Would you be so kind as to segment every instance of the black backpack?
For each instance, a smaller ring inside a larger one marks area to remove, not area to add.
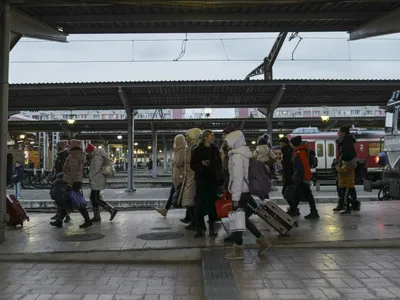
[[[317,159],[316,154],[314,150],[310,149],[307,150],[308,158],[311,170],[312,169],[318,167],[318,157]]]

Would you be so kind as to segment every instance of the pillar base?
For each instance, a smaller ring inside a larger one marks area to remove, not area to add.
[[[137,189],[135,188],[131,188],[133,189],[126,189],[125,192],[136,192]]]

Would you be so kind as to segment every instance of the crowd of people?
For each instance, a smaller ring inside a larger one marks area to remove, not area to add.
[[[101,222],[100,207],[109,212],[111,222],[115,217],[118,211],[101,198],[100,192],[106,188],[106,175],[103,168],[108,165],[109,158],[104,149],[98,148],[91,144],[87,145],[84,152],[81,141],[77,140],[71,140],[70,142],[66,141],[61,141],[57,143],[57,157],[52,171],[49,176],[48,180],[53,183],[51,194],[57,205],[57,213],[52,219],[51,225],[60,228],[63,226],[63,222],[69,222],[71,219],[69,214],[73,209],[69,192],[72,191],[82,194],[82,187],[84,168],[86,162],[89,166],[89,186],[91,190],[90,197],[93,210],[93,218],[90,218],[86,205],[81,205],[78,209],[84,219],[84,223],[78,227],[85,228],[92,226],[96,222]]]
[[[232,193],[232,209],[244,209],[246,213],[246,228],[256,236],[260,254],[271,246],[268,241],[249,219],[252,213],[246,208],[250,205],[254,207],[257,203],[249,192],[248,182],[249,164],[249,159],[256,159],[270,167],[272,178],[276,178],[273,166],[277,160],[277,156],[272,149],[268,135],[259,136],[256,149],[252,152],[246,144],[245,137],[242,132],[229,125],[222,133],[223,144],[220,150],[214,145],[216,135],[210,130],[202,131],[198,128],[193,128],[187,131],[185,136],[177,135],[174,141],[173,176],[173,183],[168,201],[165,207],[156,209],[165,218],[172,205],[186,208],[186,215],[181,221],[188,224],[186,228],[195,232],[194,237],[199,238],[204,237],[207,227],[204,218],[208,215],[208,235],[212,238],[217,236],[214,225],[217,220],[215,202],[226,192]],[[312,175],[310,159],[310,150],[307,143],[302,141],[301,135],[290,138],[282,137],[279,142],[282,154],[281,162],[283,170],[282,178],[283,184],[282,193],[289,206],[287,211],[293,218],[301,215],[298,206],[300,202],[307,201],[311,212],[303,218],[310,220],[320,218],[311,188]],[[354,176],[356,165],[356,153],[354,148],[355,138],[351,135],[348,127],[341,127],[338,132],[338,156],[334,167],[338,174],[337,184],[338,188],[339,204],[333,211],[343,211],[342,214],[351,214],[351,210],[360,211],[360,203],[357,199],[354,182]],[[242,232],[234,232],[223,240],[235,243],[233,251],[226,256],[227,259],[243,259],[243,245]]]

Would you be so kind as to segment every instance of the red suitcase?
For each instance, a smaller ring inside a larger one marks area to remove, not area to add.
[[[10,195],[6,196],[7,200],[6,205],[7,213],[9,217],[9,219],[7,223],[8,226],[15,226],[19,225],[23,226],[23,222],[27,220],[28,221],[29,221],[29,217],[26,211],[19,202],[14,195]]]

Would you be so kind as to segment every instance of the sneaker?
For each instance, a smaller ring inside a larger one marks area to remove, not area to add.
[[[58,220],[57,220],[50,222],[50,225],[58,228],[62,228],[63,226],[62,221]]]
[[[190,220],[185,218],[184,219],[180,219],[180,222],[187,224],[190,223]]]
[[[166,217],[168,212],[169,211],[165,208],[156,208],[156,211],[164,217]]]
[[[116,209],[113,209],[110,214],[111,214],[110,217],[110,221],[114,221],[113,220],[118,212]]]
[[[233,251],[227,254],[226,254],[224,258],[228,260],[239,260],[244,259],[244,246],[242,245],[240,246],[235,244],[233,247]]]
[[[351,210],[346,210],[340,213],[342,215],[351,215]]]
[[[58,213],[52,217],[51,216],[51,220],[55,220],[58,219]]]
[[[216,231],[214,230],[209,230],[209,236],[212,238],[216,238],[218,235]]]
[[[64,223],[69,223],[71,221],[71,217],[68,215],[67,215],[64,220]]]
[[[332,210],[335,212],[339,212],[344,210],[346,209],[342,206],[339,206],[339,205]]]
[[[321,218],[320,217],[317,211],[313,212],[309,213],[311,214],[305,216],[304,218],[308,220],[317,219]]]
[[[203,231],[197,231],[194,236],[196,238],[200,238],[205,237],[205,233],[204,235]]]
[[[90,220],[85,221],[81,226],[80,224],[79,228],[87,228],[93,226],[93,222]]]

